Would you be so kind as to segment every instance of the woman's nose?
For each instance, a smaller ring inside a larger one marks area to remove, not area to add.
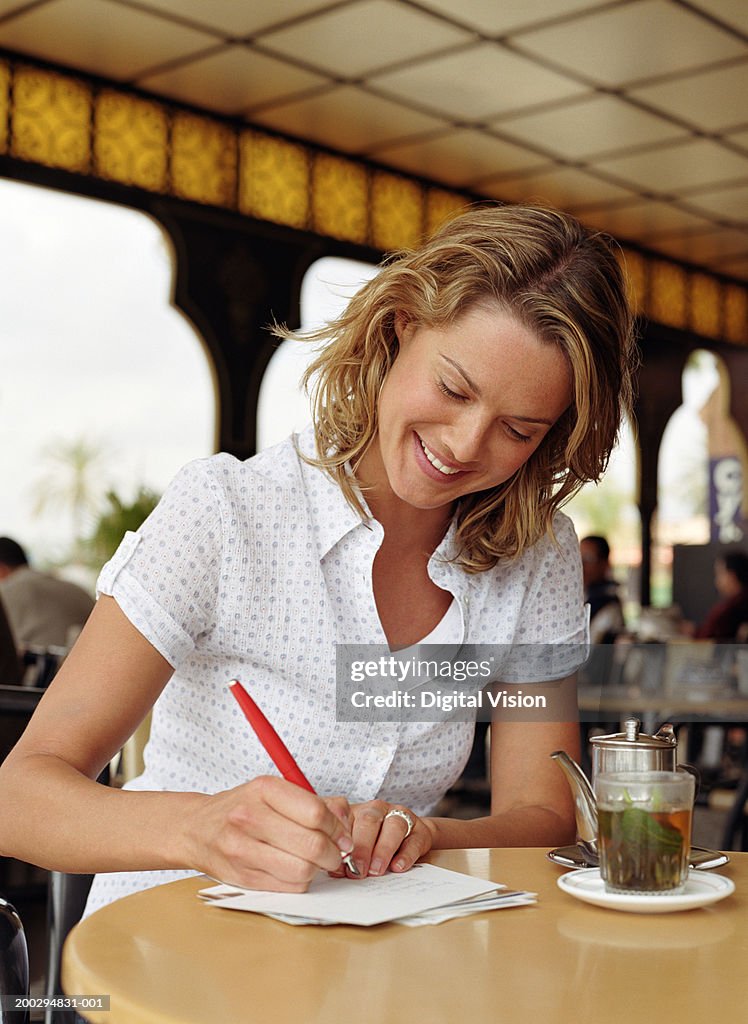
[[[460,416],[445,439],[451,453],[455,460],[463,465],[467,465],[479,461],[481,452],[486,442],[489,425],[484,419],[471,411],[470,415]]]

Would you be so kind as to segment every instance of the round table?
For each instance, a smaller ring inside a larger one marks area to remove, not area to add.
[[[594,1021],[616,1024],[644,1019],[689,1024],[738,1019],[748,1005],[748,854],[732,854],[732,862],[718,871],[736,881],[736,893],[709,907],[665,915],[635,915],[583,904],[557,888],[556,879],[564,870],[548,861],[542,849],[496,849],[438,852],[428,858],[432,863],[539,893],[538,904],[487,912],[433,926],[412,928],[392,923],[366,929],[347,926],[292,926],[259,915],[210,907],[195,896],[199,889],[211,883],[196,878],[160,886],[119,900],[79,923],[70,934],[64,950],[62,978],[66,994],[111,995],[111,1011],[88,1014],[90,1021],[108,1024],[314,1024],[402,1024],[407,1021],[452,1024],[489,1021],[560,1024]]]

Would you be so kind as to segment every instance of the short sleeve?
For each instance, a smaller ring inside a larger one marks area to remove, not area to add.
[[[589,652],[589,615],[584,599],[579,545],[573,525],[567,516],[559,514],[554,521],[555,543],[552,537],[546,536],[528,552],[528,583],[521,609],[521,619],[512,656],[503,667],[502,679],[506,682],[559,679],[572,674],[585,662]]]
[[[102,569],[97,584],[97,593],[112,596],[130,621],[174,668],[192,651],[200,635],[210,630],[214,622],[222,555],[222,534],[219,495],[210,468],[210,458],[190,463],[181,470],[170,484],[158,505],[137,532],[128,532],[112,558]]]

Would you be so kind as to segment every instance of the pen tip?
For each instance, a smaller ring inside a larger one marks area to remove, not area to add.
[[[353,876],[360,877],[361,874],[354,860],[353,859],[352,855],[348,854],[343,856],[342,857],[343,862]]]

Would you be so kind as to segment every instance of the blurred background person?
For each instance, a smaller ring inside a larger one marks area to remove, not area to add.
[[[737,639],[742,627],[748,623],[748,553],[742,550],[734,549],[722,553],[715,559],[714,574],[714,583],[721,600],[712,607],[702,624],[695,628],[693,635],[695,639],[709,639],[731,641]]]
[[[702,624],[684,623],[682,632],[698,640],[710,640],[718,642],[744,641],[744,633],[748,619],[748,553],[740,549],[730,549],[719,554],[714,561],[714,584],[720,599],[710,610]],[[693,736],[689,743],[689,759],[697,763],[708,784],[720,785],[740,777],[745,762],[747,734],[743,727],[734,726],[728,729],[716,726],[692,727]]]
[[[622,604],[618,592],[618,585],[612,576],[609,544],[603,536],[591,535],[581,539],[580,546],[585,598],[590,607],[590,640],[591,644],[612,643],[617,635],[625,629],[625,624]]]
[[[0,537],[0,598],[3,602],[18,651],[22,653],[30,648],[69,647],[84,624],[94,605],[93,598],[78,585],[31,568],[24,550],[19,543],[9,537]]]

